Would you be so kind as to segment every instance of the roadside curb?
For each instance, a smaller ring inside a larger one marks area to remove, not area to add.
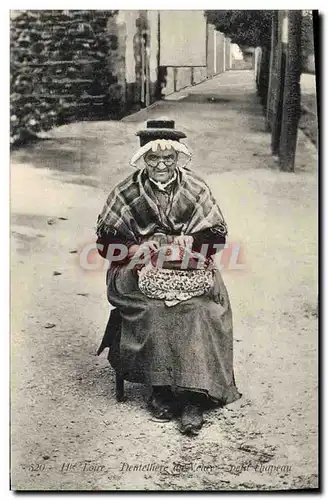
[[[147,107],[140,110],[134,113],[132,113],[126,116],[120,120],[118,121],[125,122],[134,121],[138,121],[138,119],[143,122],[144,118],[143,117],[147,115],[149,111],[157,107],[162,103],[163,103],[163,100],[158,100],[153,103]]]

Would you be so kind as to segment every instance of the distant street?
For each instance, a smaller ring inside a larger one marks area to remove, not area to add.
[[[303,73],[301,76],[301,87],[302,93],[309,94],[315,94],[316,92],[316,78],[314,74]]]

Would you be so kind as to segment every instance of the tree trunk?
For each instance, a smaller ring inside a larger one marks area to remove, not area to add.
[[[260,64],[262,55],[262,51],[261,47],[257,47],[255,50],[255,78],[257,91],[259,91],[259,86],[260,68]]]
[[[273,104],[277,85],[277,54],[278,32],[278,11],[273,11],[272,15],[271,38],[270,68],[269,75],[268,95],[267,104],[266,123],[268,131],[271,131],[272,127]]]
[[[286,65],[286,52],[287,48],[286,43],[283,42],[282,37],[282,28],[283,20],[286,14],[285,11],[278,11],[276,20],[277,22],[277,43],[275,49],[276,54],[275,55],[276,64],[273,82],[273,89],[272,110],[270,127],[271,129],[271,150],[273,155],[277,156],[279,152],[283,106],[284,84]]]
[[[300,78],[301,74],[301,33],[302,11],[298,10],[292,10],[288,12],[288,38],[284,95],[281,134],[279,151],[280,167],[282,171],[294,171],[295,156],[297,139],[298,128],[301,106]]]
[[[262,105],[266,108],[267,104],[268,88],[269,82],[270,60],[270,51],[266,46],[261,48],[262,53],[261,57],[260,70],[258,84],[258,93],[259,93]]]

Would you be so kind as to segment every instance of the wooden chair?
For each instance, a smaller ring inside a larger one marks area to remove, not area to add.
[[[125,400],[124,391],[124,376],[117,372],[116,373],[116,385],[115,389],[116,393],[116,398],[117,402],[122,402]]]
[[[111,310],[109,318],[102,341],[97,353],[99,356],[103,350],[108,347],[109,349],[108,360],[113,367],[115,371],[115,392],[117,402],[122,402],[125,400],[124,393],[124,375],[118,370],[119,364],[119,352],[120,336],[121,320],[121,316],[117,308]],[[115,370],[115,366],[117,367]]]

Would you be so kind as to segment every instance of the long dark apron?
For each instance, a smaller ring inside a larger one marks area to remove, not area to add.
[[[170,386],[176,390],[192,390],[206,393],[211,399],[223,405],[233,402],[241,397],[235,385],[233,369],[233,335],[231,307],[227,291],[219,271],[215,271],[215,287],[210,295],[192,298],[169,308],[162,300],[148,298],[139,291],[137,274],[126,266],[119,266],[110,268],[107,274],[107,294],[109,302],[114,306],[99,353],[106,347],[111,346],[108,359],[115,370],[123,375],[127,381],[143,383],[153,386]]]

